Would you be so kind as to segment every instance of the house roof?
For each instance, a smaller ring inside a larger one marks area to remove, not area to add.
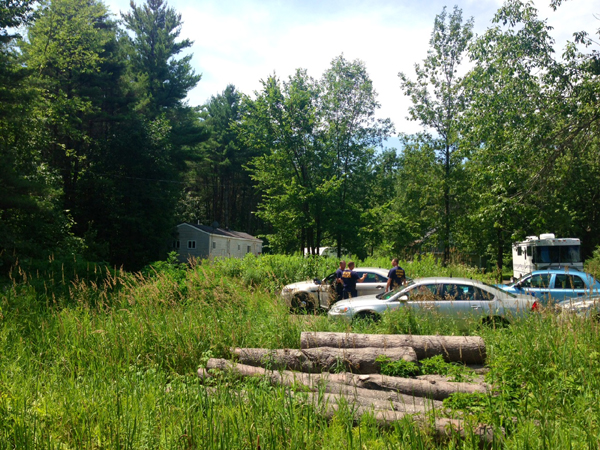
[[[233,231],[220,228],[215,228],[208,226],[198,224],[188,223],[184,223],[185,224],[207,233],[210,234],[228,237],[240,238],[242,239],[262,241],[259,239],[249,234],[242,232]]]

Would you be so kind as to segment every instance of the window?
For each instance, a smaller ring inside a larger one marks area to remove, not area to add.
[[[550,274],[536,274],[524,280],[520,283],[520,287],[525,288],[549,288]]]
[[[531,246],[528,246],[526,252],[528,257],[531,257],[533,254],[533,250]]]
[[[212,248],[215,249],[216,249],[216,243],[214,240],[212,243]]]
[[[580,247],[575,245],[571,246],[563,246],[559,247],[560,249],[560,263],[572,263],[581,262],[580,251]]]
[[[241,249],[241,245],[239,243],[238,245],[238,251],[242,250]]]
[[[468,300],[472,299],[474,292],[473,286],[450,284],[443,285],[442,298],[444,300]]]
[[[378,274],[374,273],[367,273],[367,277],[365,278],[364,283],[378,283],[385,282],[388,281]],[[358,273],[361,277],[365,273]]]
[[[187,248],[190,249],[195,249],[196,247],[196,241],[188,241],[188,243]]]
[[[174,241],[173,242],[173,248],[179,249],[180,247],[180,241],[178,240]]]
[[[517,254],[518,256],[522,256],[522,249],[523,248],[519,247],[517,249]]]
[[[555,289],[585,289],[585,283],[583,279],[579,276],[562,274],[557,274],[555,280]]]
[[[251,246],[247,246],[247,253],[250,253],[251,251]]]
[[[409,293],[409,301],[432,301],[440,299],[438,293],[440,286],[433,284],[431,285],[423,285],[415,286]]]

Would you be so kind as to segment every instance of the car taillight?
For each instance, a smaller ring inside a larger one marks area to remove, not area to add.
[[[532,304],[531,310],[534,311],[538,310],[539,306],[538,302],[537,301],[533,301],[535,302]]]

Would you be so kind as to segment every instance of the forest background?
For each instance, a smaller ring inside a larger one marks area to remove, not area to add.
[[[473,34],[473,19],[463,18],[460,8],[443,9],[433,23],[429,50],[413,73],[399,73],[398,85],[411,100],[410,116],[428,131],[399,137],[401,149],[385,148],[386,138],[396,135],[392,121],[376,117],[378,97],[364,62],[338,55],[317,79],[300,67],[289,79],[266,74],[258,91],[246,95],[230,85],[202,106],[190,106],[185,97],[201,80],[183,53],[192,43],[179,37],[183,23],[181,15],[161,0],[148,0],[115,18],[102,1],[60,0],[46,1],[0,0],[0,271],[5,272],[17,262],[78,257],[136,270],[167,255],[177,222],[212,223],[265,238],[265,252],[294,253],[305,247],[337,246],[361,257],[438,251],[447,263],[453,254],[463,258],[485,256],[498,270],[503,267],[512,242],[534,233],[553,232],[558,236],[582,238],[583,255],[588,257],[599,244],[600,153],[598,148],[600,56],[595,38],[577,30],[565,49],[556,49],[548,26],[531,3],[509,0],[499,9],[492,25],[478,37]],[[552,1],[553,8],[569,8],[569,2]]]

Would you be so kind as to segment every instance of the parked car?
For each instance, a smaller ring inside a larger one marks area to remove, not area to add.
[[[322,309],[329,309],[331,304],[336,301],[335,280],[335,272],[322,279],[315,278],[313,281],[307,281],[299,282],[287,285],[282,289],[281,296],[292,309],[301,309],[305,310]],[[366,272],[367,276],[363,283],[357,283],[358,296],[371,295],[384,292],[386,287],[388,270],[379,268],[365,267],[367,268],[356,268],[355,271],[361,278]]]
[[[600,295],[600,283],[590,274],[571,268],[539,270],[525,275],[512,284],[506,285],[497,285],[497,287],[514,294],[528,294],[534,296],[544,307],[550,303],[557,303],[566,299],[575,297],[588,297]]]
[[[575,297],[561,301],[556,305],[556,309],[561,313],[566,314],[574,314],[583,317],[588,317],[600,321],[600,297],[591,297],[583,299]]]
[[[508,321],[511,316],[518,315],[532,310],[535,300],[532,296],[520,295],[514,295],[482,282],[470,279],[445,277],[443,278],[425,278],[414,280],[394,291],[378,295],[339,301],[329,310],[329,317],[350,319],[361,317],[377,319],[386,312],[400,308],[408,307],[423,311],[433,311],[459,319],[467,319],[474,316],[479,317],[486,321],[493,320]]]

